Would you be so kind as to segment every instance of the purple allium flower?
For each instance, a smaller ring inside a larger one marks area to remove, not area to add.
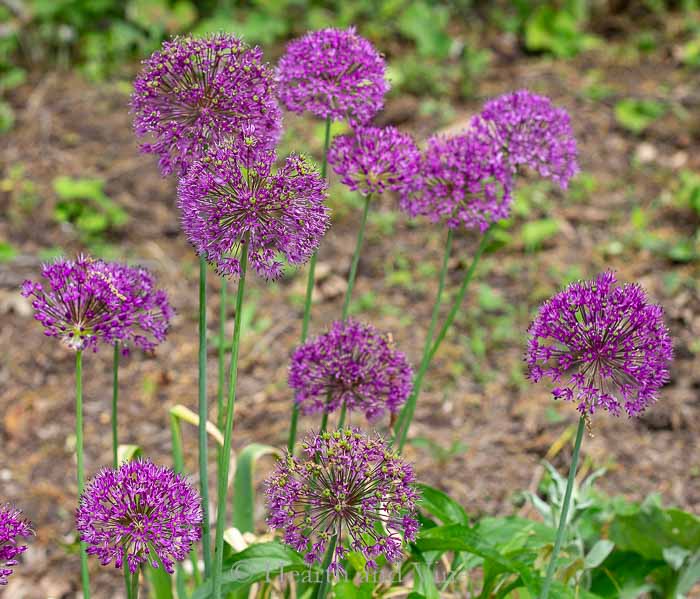
[[[423,157],[417,182],[413,187],[401,195],[401,206],[411,217],[425,216],[434,222],[444,221],[449,228],[462,226],[483,232],[494,222],[508,217],[512,198],[512,175],[506,159],[496,148],[491,140],[475,135],[472,130],[453,137],[435,136],[431,137]]]
[[[329,210],[325,203],[327,183],[322,179],[311,161],[301,155],[290,155],[279,169],[273,173],[274,152],[260,148],[253,131],[247,131],[244,143],[226,142],[213,148],[202,161],[195,163],[179,183],[178,204],[182,213],[182,223],[185,234],[198,253],[214,264],[222,276],[236,276],[240,274],[240,251],[247,238],[249,245],[249,262],[258,274],[267,279],[277,279],[282,273],[281,253],[290,264],[299,265],[307,261],[316,249],[329,225]]]
[[[22,513],[18,510],[8,505],[0,506],[0,586],[8,584],[8,578],[13,572],[12,568],[19,564],[17,557],[27,550],[27,546],[19,543],[19,538],[26,538],[35,534],[29,522],[22,517]]]
[[[313,339],[298,347],[292,356],[289,374],[289,384],[295,393],[295,399],[304,413],[333,412],[344,403],[349,411],[362,411],[369,420],[376,420],[387,410],[393,415],[406,400],[412,389],[412,369],[404,354],[395,349],[390,336],[382,334],[370,325],[350,320],[334,322],[328,332]]]
[[[69,349],[83,350],[89,347],[96,351],[98,340],[110,344],[127,336],[127,330],[131,309],[127,302],[126,290],[110,264],[84,256],[79,256],[76,260],[60,259],[42,266],[42,276],[48,281],[48,290],[41,283],[25,280],[22,289],[22,296],[31,297],[36,319],[44,325],[45,335],[60,338]]]
[[[401,460],[380,437],[369,438],[354,428],[308,436],[303,443],[304,459],[288,454],[278,462],[276,469],[265,484],[269,511],[268,524],[275,529],[282,529],[284,542],[304,554],[308,565],[322,561],[329,542],[335,538],[336,544],[329,571],[336,574],[344,572],[340,562],[350,549],[365,555],[367,569],[377,569],[376,558],[382,554],[390,563],[401,559],[403,540],[414,540],[418,527],[415,515],[417,495],[412,467]]]
[[[123,463],[118,469],[102,469],[86,487],[76,512],[76,524],[81,540],[87,544],[87,554],[98,556],[102,565],[108,565],[113,560],[118,569],[125,563],[133,574],[141,564],[149,563],[156,568],[161,565],[171,574],[174,563],[183,560],[188,556],[192,543],[198,542],[201,536],[202,513],[200,496],[182,476],[165,467],[158,466],[147,460],[137,460]]]
[[[372,127],[358,127],[353,133],[335,137],[328,154],[328,162],[341,178],[342,183],[366,196],[373,193],[379,194],[387,190],[401,192],[409,188],[417,174],[420,163],[420,152],[410,135],[400,132],[397,128],[389,126],[384,128]]]
[[[537,95],[525,90],[521,90],[498,97],[486,103],[481,113],[472,120],[472,125],[479,135],[492,139],[505,153],[513,169],[520,165],[527,165],[544,177],[549,178],[565,189],[569,181],[579,170],[577,159],[577,146],[568,113],[563,109],[555,107],[549,98]]]
[[[547,376],[556,384],[568,376],[563,386],[553,389],[553,397],[577,402],[582,415],[592,414],[599,406],[617,416],[624,409],[629,416],[637,416],[656,399],[656,393],[668,379],[668,369],[672,354],[672,344],[663,321],[663,310],[660,305],[649,304],[644,289],[636,283],[615,287],[616,277],[612,272],[598,274],[595,280],[574,283],[544,303],[529,330],[530,336],[527,355],[530,378],[534,383]]]
[[[229,136],[237,137],[245,125],[254,125],[269,148],[275,147],[281,133],[281,113],[275,97],[274,73],[267,63],[263,63],[262,50],[257,47],[251,48],[233,35],[217,34],[203,38],[178,37],[164,43],[162,48],[145,61],[143,69],[134,82],[134,92],[131,99],[135,130],[138,136],[149,134],[154,137],[154,143],[145,143],[141,147],[144,152],[158,154],[161,172],[165,175],[173,173],[184,175],[192,163],[203,156],[209,145]]]
[[[357,34],[355,27],[344,30],[331,28],[310,32],[288,44],[285,55],[280,59],[277,70],[278,90],[280,100],[287,109],[298,114],[308,111],[319,117],[340,120],[346,119],[352,124],[365,124],[383,107],[384,97],[389,88],[385,75],[386,64],[383,58],[370,42]]]

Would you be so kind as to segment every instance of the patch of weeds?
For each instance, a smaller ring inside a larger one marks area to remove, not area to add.
[[[524,23],[524,35],[525,47],[531,51],[550,53],[558,58],[571,58],[583,51],[599,46],[599,41],[595,36],[587,34],[583,31],[587,18],[585,12],[581,10],[559,8],[547,3],[535,8]]]
[[[604,77],[604,72],[599,69],[591,69],[586,72],[582,92],[585,97],[593,101],[602,101],[612,96],[615,92],[614,88],[605,82]]]
[[[595,177],[595,176],[589,173],[581,172],[576,177],[571,180],[567,193],[569,201],[580,203],[586,202],[598,189],[598,182]]]
[[[520,237],[525,250],[529,252],[541,250],[545,243],[556,237],[560,229],[560,224],[556,219],[548,218],[529,221],[523,224],[520,233]]]
[[[375,235],[380,235],[385,237],[394,235],[396,223],[398,221],[399,215],[397,211],[371,210],[368,217],[371,232]]]
[[[378,301],[377,295],[372,291],[367,291],[358,298],[350,302],[349,311],[351,315],[360,313],[373,311],[377,307]]]
[[[627,98],[616,102],[614,109],[615,119],[621,127],[637,135],[641,134],[656,121],[665,115],[667,111],[667,107],[664,103],[651,99],[641,99]]]
[[[10,243],[6,241],[0,241],[0,263],[4,263],[11,262],[15,259],[18,254],[18,250]]]
[[[12,221],[17,222],[26,219],[38,206],[41,202],[41,198],[38,194],[36,184],[25,176],[25,165],[17,163],[10,166],[5,177],[0,182],[0,191],[9,195],[9,200],[8,215]]]

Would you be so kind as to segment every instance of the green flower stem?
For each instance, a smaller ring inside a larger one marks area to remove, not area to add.
[[[208,419],[207,390],[207,322],[206,308],[207,294],[207,263],[205,257],[199,255],[199,341],[198,364],[198,407],[199,417],[198,436],[200,492],[202,501],[203,522],[202,527],[202,540],[205,575],[209,575],[211,567],[211,538],[210,529],[208,475],[208,453],[206,424]]]
[[[573,489],[583,434],[585,427],[586,419],[582,415],[579,419],[567,484],[554,546],[544,582],[542,590],[541,599],[547,599],[556,568],[556,561],[561,547],[565,532],[569,508]]]
[[[82,379],[82,350],[78,350],[76,354],[75,373],[76,377],[75,382],[76,406],[76,430],[75,434],[76,440],[77,471],[78,493],[80,498],[84,489],[84,451],[83,420],[83,402]],[[88,565],[86,552],[87,546],[84,542],[80,542],[81,576],[83,595],[84,599],[90,599],[90,589]]]
[[[479,261],[489,242],[493,228],[489,228],[484,234],[467,271],[451,308],[431,347],[426,360],[423,360],[421,366],[414,382],[414,388],[404,408],[405,413],[403,426],[398,435],[399,442],[398,449],[400,453],[406,443],[408,431],[414,414],[418,397],[420,393],[426,372],[452,324],[461,306]]]
[[[140,571],[140,567],[138,567],[132,578],[131,599],[138,599],[139,591]]]
[[[351,298],[356,278],[360,255],[362,247],[371,198],[371,194],[368,194],[364,199],[363,212],[354,252],[349,273],[346,293],[343,306],[341,319],[344,320],[347,318],[349,310]]]
[[[118,343],[115,343],[114,347],[113,362],[113,372],[112,407],[111,421],[112,433],[113,457],[113,466],[115,469],[119,466],[118,459],[118,398],[119,390],[118,386],[119,368],[120,352]]]
[[[315,284],[315,272],[317,260],[317,251],[310,258],[301,331],[301,344],[307,340],[311,312],[313,291]],[[295,401],[293,404],[290,426],[290,431],[287,448],[290,453],[293,453],[296,441],[299,412],[299,406]],[[327,175],[327,157],[330,140],[331,120],[328,116],[325,122],[324,146],[323,151],[321,169],[321,177],[325,179]]]
[[[225,328],[227,300],[227,281],[225,277],[220,277],[221,284],[220,299],[219,321],[218,342],[218,375],[217,398],[217,425],[219,429],[223,426],[224,416],[223,409],[224,405],[225,383]]]
[[[323,579],[320,582],[315,595],[315,599],[323,599],[327,596],[330,585],[328,569],[332,560],[336,545],[337,537],[333,536],[330,541],[321,567]]]
[[[213,599],[221,599],[222,593],[222,581],[224,530],[226,521],[228,480],[231,456],[231,449],[238,370],[238,361],[242,323],[242,309],[248,263],[248,239],[242,245],[240,261],[241,269],[236,297],[234,329],[231,350],[230,372],[226,410],[226,419],[224,433],[224,443],[219,464],[215,548],[215,560],[213,572]]]

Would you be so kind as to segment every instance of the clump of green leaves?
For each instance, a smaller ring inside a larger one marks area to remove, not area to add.
[[[615,118],[619,125],[637,135],[641,134],[651,125],[665,114],[667,110],[666,105],[656,100],[650,99],[641,99],[627,98],[616,102],[614,109]]]

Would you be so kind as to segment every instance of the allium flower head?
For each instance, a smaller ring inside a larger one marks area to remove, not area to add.
[[[383,107],[384,97],[389,88],[385,76],[386,62],[370,42],[357,34],[354,27],[344,30],[330,28],[312,32],[290,42],[277,68],[278,91],[281,102],[289,110],[299,114],[308,111],[321,118],[329,117],[334,120],[347,120],[354,124],[365,124]]]
[[[328,154],[328,162],[341,178],[342,183],[366,196],[375,193],[379,194],[386,190],[401,192],[409,188],[417,174],[420,163],[420,153],[411,136],[391,126],[382,128],[374,127],[357,127],[353,133],[335,137]]]
[[[303,442],[304,456],[301,460],[288,454],[278,463],[275,471],[265,484],[269,511],[268,523],[272,528],[284,530],[284,543],[305,554],[305,561],[309,564],[322,561],[329,543],[335,538],[336,542],[329,571],[339,575],[343,570],[340,562],[349,550],[360,552],[367,558],[366,568],[377,568],[376,558],[382,554],[390,563],[401,559],[403,540],[414,540],[418,527],[415,515],[417,495],[412,468],[406,464],[378,437],[369,437],[352,428],[310,436]]]
[[[123,463],[118,469],[103,469],[84,489],[76,515],[76,524],[81,540],[87,544],[87,554],[98,556],[103,566],[114,561],[115,567],[120,568],[125,564],[133,574],[140,565],[148,563],[157,568],[161,565],[172,574],[174,563],[186,559],[193,543],[198,542],[201,536],[202,511],[199,495],[182,476],[167,468],[158,466],[145,459]]]
[[[401,195],[401,206],[411,217],[425,216],[434,222],[443,221],[450,228],[466,227],[484,232],[492,223],[508,217],[512,198],[512,175],[508,164],[491,140],[475,135],[472,130],[453,137],[434,136],[428,140],[428,146],[424,154],[417,183]]]
[[[577,402],[582,415],[592,414],[600,407],[618,416],[623,408],[629,416],[637,416],[656,399],[656,393],[668,379],[668,369],[672,354],[672,345],[663,320],[663,310],[659,305],[649,304],[644,290],[637,283],[617,287],[615,274],[606,271],[591,281],[574,283],[544,303],[531,326],[527,357],[530,379],[535,382],[545,377],[563,385],[553,390],[553,397]]]
[[[376,420],[387,410],[393,415],[406,400],[412,389],[412,369],[403,353],[396,350],[390,336],[382,334],[370,325],[349,319],[334,322],[329,331],[298,347],[292,356],[289,374],[289,384],[295,393],[295,399],[304,413],[332,412],[345,404],[349,411],[362,411],[369,420]]]
[[[254,131],[247,131],[244,143],[226,142],[214,147],[203,160],[194,164],[179,184],[178,199],[184,232],[198,253],[214,264],[222,276],[238,276],[240,272],[240,253],[243,245],[248,239],[250,264],[259,275],[267,279],[276,279],[282,274],[282,266],[279,255],[284,255],[289,263],[296,265],[305,263],[312,255],[329,225],[329,210],[325,203],[327,185],[309,159],[299,155],[290,155],[276,172],[272,171],[275,154],[260,147]]]
[[[20,539],[31,537],[34,533],[29,522],[23,518],[21,512],[8,505],[0,506],[0,586],[8,584],[8,578],[13,572],[12,568],[19,564],[17,557],[27,550],[27,545],[21,544]]]
[[[165,175],[173,173],[183,176],[191,164],[203,156],[209,145],[229,136],[238,137],[244,125],[254,125],[269,148],[274,147],[279,138],[281,130],[281,113],[275,97],[274,72],[264,61],[259,47],[250,48],[235,36],[224,34],[216,34],[204,38],[180,37],[164,42],[163,47],[144,62],[144,66],[134,83],[134,92],[131,99],[135,130],[138,136],[150,134],[155,141],[141,145],[143,151],[159,155],[161,172]]]
[[[564,189],[568,186],[568,182],[579,170],[577,159],[577,146],[568,113],[563,109],[555,107],[549,98],[537,95],[525,90],[521,90],[498,97],[486,103],[481,113],[472,121],[472,125],[479,135],[492,139],[505,153],[509,162],[514,169],[520,165],[527,165],[544,177],[556,182]]]

